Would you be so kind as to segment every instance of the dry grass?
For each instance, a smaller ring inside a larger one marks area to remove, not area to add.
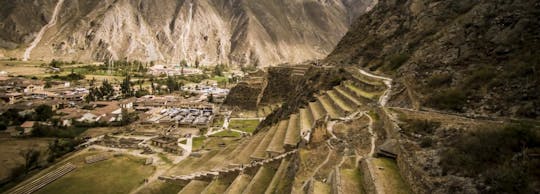
[[[49,142],[52,142],[53,140],[49,138],[31,138],[27,139],[7,138],[0,138],[0,156],[2,156],[0,160],[0,180],[4,180],[12,176],[12,170],[20,166],[24,165],[24,158],[20,155],[21,151],[33,149],[39,151],[40,151],[40,161],[45,161],[47,157],[47,153]]]
[[[383,193],[407,194],[413,193],[412,192],[409,187],[403,180],[400,174],[399,170],[395,161],[385,158],[376,158],[372,160],[374,167],[376,182],[375,184],[381,184],[380,188],[384,189]]]
[[[37,192],[41,194],[52,193],[56,194],[69,193],[127,193],[141,184],[142,184],[144,179],[152,174],[155,169],[154,167],[144,165],[144,159],[130,156],[118,156],[108,160],[92,164],[79,164],[77,169],[43,188]],[[79,159],[84,158],[81,155]]]

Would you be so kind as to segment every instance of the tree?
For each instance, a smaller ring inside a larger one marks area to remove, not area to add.
[[[39,121],[46,121],[50,119],[53,115],[54,113],[51,106],[47,105],[40,105],[35,109],[36,115],[36,120]]]
[[[25,171],[27,172],[31,169],[37,164],[40,154],[40,152],[31,148],[33,149],[26,150],[22,150],[18,153],[24,158],[25,162]]]
[[[114,89],[112,85],[107,81],[109,80],[104,80],[101,87],[99,89],[99,93],[101,98],[105,100],[107,100],[111,98],[114,94]]]
[[[212,93],[210,93],[208,97],[208,101],[209,103],[213,103],[214,102],[214,98]]]
[[[169,76],[167,79],[167,87],[169,91],[169,93],[171,93],[175,91],[178,91],[180,89],[180,85],[175,81],[176,80],[172,78],[174,77]]]
[[[96,81],[95,77],[93,77],[91,81],[90,79],[89,86],[92,87],[95,85]]]
[[[47,80],[45,84],[44,88],[51,88],[52,86],[52,84],[50,80]]]
[[[180,63],[181,66],[183,67],[187,67],[188,64],[186,60],[184,58]]]
[[[223,76],[223,72],[226,68],[227,67],[223,64],[219,64],[215,66],[214,69],[213,74],[217,76]]]
[[[198,68],[199,68],[200,64],[199,58],[197,56],[195,63],[195,67]]]
[[[133,96],[133,91],[131,81],[130,75],[127,75],[124,79],[121,85],[121,90],[124,97],[129,97]]]
[[[152,93],[155,93],[156,88],[155,87],[154,79],[152,76],[150,79],[151,85]]]

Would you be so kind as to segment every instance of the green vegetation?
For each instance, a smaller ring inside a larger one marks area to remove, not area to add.
[[[341,169],[342,180],[342,184],[343,184],[342,188],[346,190],[342,191],[345,193],[353,193],[362,194],[366,193],[363,187],[363,177],[362,172],[358,169]]]
[[[212,126],[215,127],[222,127],[224,122],[224,117],[222,116],[216,116],[216,118],[214,118]]]
[[[129,191],[143,183],[145,178],[149,176],[155,169],[151,166],[144,166],[144,160],[137,158],[124,156],[120,156],[104,161],[93,164],[80,166],[74,171],[59,179],[35,193],[44,194],[52,193],[56,194],[69,193],[129,193]]]
[[[193,145],[193,150],[198,150],[202,148],[206,139],[207,138],[203,136],[201,137],[195,137],[193,138],[192,147]]]
[[[402,126],[403,129],[409,132],[426,135],[431,134],[433,134],[438,127],[440,127],[441,123],[427,120],[411,119],[406,119],[408,120],[403,120],[404,124]]]
[[[540,181],[540,161],[529,156],[540,151],[540,136],[539,127],[521,124],[514,124],[499,128],[482,128],[460,135],[455,142],[451,143],[446,150],[442,153],[441,164],[444,173],[462,175],[470,177],[482,179],[490,189],[483,191],[487,193],[533,193],[532,186]]]
[[[158,181],[160,180],[149,183],[149,185],[140,190],[140,192],[138,193],[145,194],[176,194],[180,191],[182,187],[173,183],[170,183],[166,181]]]
[[[388,189],[386,193],[405,194],[409,194],[413,193],[410,188],[403,180],[400,174],[400,172],[396,163],[394,160],[386,158],[378,158],[373,161],[378,167],[380,167],[384,168],[384,171],[380,172],[383,174],[385,180],[388,184],[386,189]]]
[[[259,124],[261,122],[257,119],[253,119],[251,120],[231,120],[229,124],[229,128],[238,130],[243,131],[249,133],[253,133]]]
[[[432,75],[428,82],[428,86],[431,88],[436,88],[442,86],[451,84],[452,80],[452,75],[447,73],[444,73],[440,74],[436,74]]]
[[[162,153],[158,153],[158,157],[166,163],[170,165],[171,163],[172,165],[172,162],[166,155]]]
[[[241,137],[242,135],[240,133],[232,131],[224,131],[211,135],[213,137]]]
[[[445,89],[445,90],[438,92],[434,93],[433,95],[428,98],[427,103],[433,107],[438,108],[444,110],[462,111],[463,107],[467,101],[467,97],[466,93],[462,90],[456,89]]]
[[[388,60],[389,61],[386,67],[390,70],[395,70],[402,66],[408,59],[409,61],[410,55],[405,53],[400,53],[402,54],[396,54],[390,57]]]
[[[59,75],[55,75],[45,78],[45,80],[53,80],[51,79],[66,81],[77,81],[85,79],[85,76],[82,74],[71,72],[70,74],[63,76]]]

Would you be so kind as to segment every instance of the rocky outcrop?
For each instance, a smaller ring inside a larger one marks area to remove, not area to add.
[[[373,0],[342,0],[322,1],[316,0],[294,1],[283,1],[235,0],[229,1],[207,0],[196,1],[188,0],[106,0],[102,1],[88,0],[73,0],[64,2],[56,25],[47,30],[40,42],[30,55],[30,59],[97,60],[122,59],[178,63],[182,60],[186,60],[191,64],[197,61],[204,65],[222,63],[237,65],[250,65],[267,66],[287,62],[296,63],[315,58],[321,58],[328,54],[347,30],[350,23],[354,18],[372,7]],[[22,52],[35,37],[38,31],[51,20],[52,11],[57,1],[53,0],[39,1],[22,1],[0,0],[0,48],[7,49],[6,56],[22,58]]]
[[[540,116],[540,70],[540,57],[540,38],[537,33],[540,28],[540,20],[538,16],[540,5],[537,1],[496,1],[484,0],[462,1],[410,0],[381,0],[373,10],[358,19],[325,62],[340,65],[357,65],[394,75],[401,84],[396,85],[395,91],[400,91],[401,97],[397,96],[392,104],[401,104],[400,99],[411,98],[413,108],[426,107],[481,115],[514,116],[537,118]]]

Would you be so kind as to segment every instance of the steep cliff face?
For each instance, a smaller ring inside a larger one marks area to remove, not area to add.
[[[408,104],[415,108],[425,107],[443,110],[488,115],[538,118],[540,114],[540,57],[540,37],[538,33],[540,29],[540,2],[526,0],[510,1],[499,0],[451,1],[423,0],[383,0],[372,10],[358,19],[328,58],[327,62],[338,65],[358,65],[389,74],[393,74],[397,81],[396,94],[394,105]],[[411,102],[403,103],[403,99],[410,99]]]
[[[347,30],[351,20],[373,6],[373,0],[312,0],[282,1],[232,0],[228,1],[214,0],[191,1],[187,0],[109,0],[100,1],[90,0],[72,0],[63,2],[55,25],[49,27],[30,55],[30,59],[43,59],[60,58],[66,60],[97,60],[120,59],[171,62],[177,62],[184,60],[191,62],[199,61],[203,64],[228,63],[241,65],[250,64],[265,66],[286,62],[301,62],[309,59],[325,57]],[[16,1],[0,0],[2,14],[0,18],[0,47],[6,50],[5,55],[15,57],[23,57],[23,52],[39,34],[40,29],[50,21],[57,2],[53,0],[41,1]]]

